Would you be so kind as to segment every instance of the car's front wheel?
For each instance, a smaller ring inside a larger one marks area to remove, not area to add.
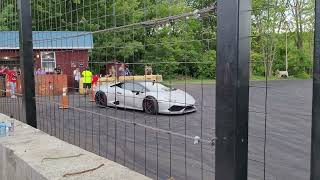
[[[101,91],[98,91],[95,96],[95,101],[98,106],[102,107],[106,107],[107,105],[107,98],[105,93]]]
[[[158,114],[158,103],[156,99],[153,97],[150,96],[146,97],[143,101],[143,107],[144,111],[148,114]]]

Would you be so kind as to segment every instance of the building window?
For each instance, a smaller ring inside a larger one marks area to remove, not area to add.
[[[54,72],[54,70],[56,66],[56,61],[55,52],[41,52],[41,69],[42,67],[45,71],[46,72]]]

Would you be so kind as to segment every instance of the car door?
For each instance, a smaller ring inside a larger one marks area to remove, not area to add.
[[[109,104],[114,105],[112,106],[124,107],[124,103],[123,102],[125,97],[124,96],[125,92],[124,94],[125,89],[123,88],[123,84],[118,84],[114,85],[109,88],[108,87],[108,92],[107,92],[109,96],[108,95],[108,100]]]
[[[131,91],[135,90],[132,88],[134,87],[133,83],[129,82],[125,82],[127,83],[123,83],[122,87],[123,91],[120,93],[121,92],[117,92],[117,100],[118,98],[120,105],[121,103],[124,107],[129,108],[133,108],[132,106],[133,96],[133,92]]]
[[[143,101],[146,95],[146,88],[142,85],[140,83],[136,83],[135,86],[134,95],[134,99],[133,106],[137,108],[138,109],[142,110],[143,109],[142,105],[143,107]]]
[[[124,97],[123,102],[125,105],[127,107],[135,109],[142,109],[142,102],[144,97],[143,95],[144,93],[143,88],[144,87],[139,84],[134,82],[125,82],[124,85],[125,93],[123,97]]]

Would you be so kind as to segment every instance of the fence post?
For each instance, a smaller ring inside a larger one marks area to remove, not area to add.
[[[19,13],[19,20],[20,24],[19,29],[20,53],[20,64],[22,72],[21,75],[22,92],[23,96],[22,100],[23,106],[23,118],[25,118],[27,123],[31,126],[37,128],[36,114],[35,93],[34,67],[33,53],[32,30],[31,4],[30,0],[17,0],[17,4]]]
[[[315,2],[315,22],[314,29],[315,27],[314,34],[314,53],[313,76],[313,90],[312,113],[312,119],[311,152],[311,165],[310,180],[319,180],[320,178],[320,170],[319,172],[320,166],[320,2],[317,0]]]
[[[249,68],[250,52],[251,4],[251,0],[218,0],[217,9],[217,59],[216,82],[216,131],[215,168],[215,180],[243,180],[247,179],[248,160],[248,116],[249,94]]]

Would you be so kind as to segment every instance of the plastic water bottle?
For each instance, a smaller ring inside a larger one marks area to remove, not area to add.
[[[7,123],[3,122],[1,122],[0,125],[0,137],[4,137],[8,135],[9,127]]]
[[[13,116],[10,116],[10,121],[9,132],[9,136],[13,136],[14,134],[14,121]]]
[[[0,137],[4,137],[5,135],[5,125],[4,127],[3,123],[4,122],[0,123]]]

